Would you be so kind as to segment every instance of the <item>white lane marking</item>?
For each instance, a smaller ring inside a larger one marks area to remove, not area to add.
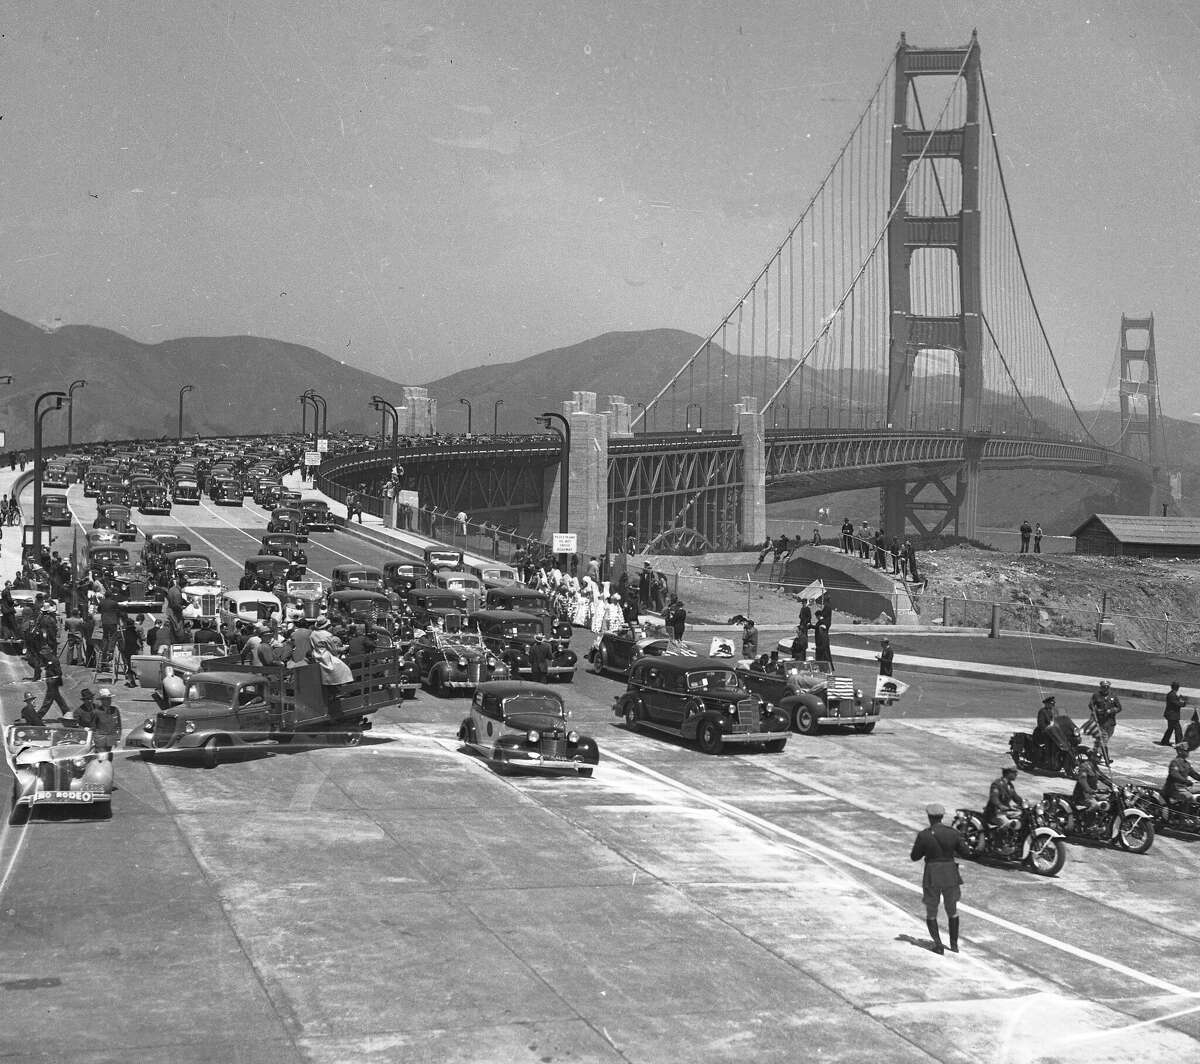
[[[255,536],[242,527],[235,524],[227,519],[223,514],[211,509],[202,501],[200,505],[207,512],[233,529],[241,533],[261,547],[261,539]],[[311,576],[326,582],[332,581],[313,569]],[[306,580],[310,574],[306,573]],[[231,557],[227,553],[225,557]]]
[[[834,849],[825,844],[798,834],[696,789],[614,752],[609,747],[605,756],[709,806],[762,831],[786,839],[813,856],[837,862],[879,879],[912,894],[922,894],[918,885]],[[959,903],[959,908],[969,914],[1003,929],[1165,992],[1186,997],[1196,997],[1197,993],[1061,940],[974,907]]]
[[[310,546],[317,546],[345,560],[354,564],[364,564],[360,560],[346,555],[320,542],[312,540],[310,535]]]

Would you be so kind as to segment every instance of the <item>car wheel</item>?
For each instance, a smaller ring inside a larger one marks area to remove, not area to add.
[[[463,743],[474,746],[478,741],[477,731],[473,721],[469,718],[464,720],[459,730],[459,738]]]
[[[223,736],[214,736],[205,742],[201,750],[201,760],[205,769],[211,770],[216,768],[222,755],[222,750],[230,744],[228,738]]]
[[[783,751],[786,746],[786,739],[767,741],[764,745],[765,750],[770,753],[778,753]]]
[[[434,669],[430,674],[428,684],[430,692],[436,696],[443,697],[445,693],[444,674],[441,669]]]
[[[608,666],[607,653],[605,648],[602,645],[595,653],[593,657],[593,672],[598,675],[603,674]]]
[[[710,755],[717,755],[721,750],[723,741],[721,732],[718,726],[712,720],[705,720],[700,725],[697,731],[697,741],[700,751]]]
[[[875,730],[876,722],[868,722],[855,725],[855,730],[861,734],[871,734]]]
[[[815,710],[805,704],[799,704],[795,712],[795,730],[801,734],[810,735],[816,735],[819,730],[819,719]]]

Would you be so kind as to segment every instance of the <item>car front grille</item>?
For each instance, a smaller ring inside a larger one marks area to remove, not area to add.
[[[563,760],[566,758],[566,743],[565,738],[542,737],[539,746],[539,751],[544,758]]]
[[[759,709],[757,701],[750,699],[743,699],[738,702],[736,707],[737,715],[737,722],[740,729],[745,730],[756,730],[759,725]]]
[[[174,737],[177,725],[177,718],[174,714],[160,713],[156,716],[153,740],[155,747],[169,746]]]

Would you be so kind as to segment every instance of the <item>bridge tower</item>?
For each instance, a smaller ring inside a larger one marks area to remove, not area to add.
[[[1160,473],[1164,466],[1163,439],[1159,424],[1159,401],[1153,315],[1145,318],[1133,318],[1122,314],[1120,331],[1120,373],[1119,396],[1122,452],[1147,462],[1152,466],[1153,476],[1148,499],[1136,501],[1144,504],[1148,515],[1157,516],[1160,503],[1158,490]]]
[[[953,351],[959,367],[960,403],[959,432],[969,435],[980,434],[983,379],[981,252],[979,189],[980,135],[980,50],[975,33],[965,48],[910,48],[902,34],[896,55],[889,202],[901,201],[888,225],[888,261],[890,308],[889,372],[887,420],[890,428],[907,432],[915,423],[911,391],[917,358],[924,349]],[[978,456],[983,442],[981,434],[967,446],[967,459],[950,483],[936,477],[914,483],[895,482],[883,491],[883,524],[888,535],[904,536],[909,521],[920,532],[940,533],[952,524],[957,535],[974,535],[978,496]],[[935,132],[909,126],[909,110],[914,78],[956,76],[961,69],[965,86],[964,125]],[[961,169],[961,200],[958,213],[930,214],[910,213],[907,192],[910,168],[923,154],[926,160],[955,160]],[[959,312],[945,316],[914,312],[910,272],[913,255],[920,249],[946,248],[954,254],[943,259],[946,270],[957,270],[957,286],[950,277],[943,289],[959,291]],[[934,498],[919,499],[928,489],[936,493]]]

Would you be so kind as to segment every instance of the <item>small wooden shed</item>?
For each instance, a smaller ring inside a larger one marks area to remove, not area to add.
[[[1200,519],[1180,517],[1152,517],[1131,515],[1093,514],[1072,533],[1076,540],[1075,553],[1080,554],[1170,558],[1200,558]]]

